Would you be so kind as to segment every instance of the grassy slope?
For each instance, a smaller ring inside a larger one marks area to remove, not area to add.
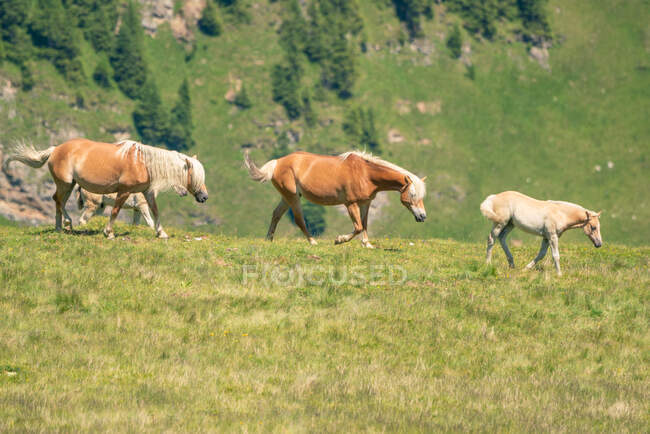
[[[515,188],[537,197],[570,200],[604,212],[602,221],[605,240],[633,244],[644,243],[650,233],[650,207],[647,194],[650,86],[647,55],[650,45],[647,27],[648,4],[643,2],[609,1],[549,2],[551,24],[562,43],[551,49],[551,73],[530,60],[522,43],[483,43],[472,40],[472,58],[477,70],[475,82],[465,77],[463,65],[448,58],[442,39],[454,17],[438,9],[434,21],[425,23],[425,32],[435,45],[431,66],[421,66],[422,57],[405,48],[400,54],[389,54],[385,42],[396,38],[398,23],[391,9],[377,10],[370,2],[361,2],[368,43],[384,47],[378,53],[373,50],[359,58],[360,77],[353,102],[374,108],[382,135],[395,126],[408,140],[403,144],[385,145],[387,158],[429,178],[428,222],[418,226],[394,198],[370,231],[386,236],[438,237],[468,240],[483,239],[488,227],[476,209],[485,194]],[[226,25],[225,33],[215,40],[198,34],[199,50],[189,63],[184,63],[184,51],[164,28],[147,45],[150,66],[154,69],[165,100],[171,105],[183,75],[190,78],[196,128],[197,152],[207,168],[212,197],[204,207],[166,195],[162,209],[167,219],[177,224],[190,224],[201,214],[216,217],[222,224],[215,231],[227,234],[264,235],[270,214],[278,199],[271,186],[252,185],[241,168],[241,146],[246,143],[267,144],[253,155],[260,162],[268,158],[275,135],[271,128],[258,128],[252,121],[265,123],[283,116],[281,109],[270,102],[269,68],[281,57],[274,30],[280,4],[262,2],[252,10],[253,25]],[[106,95],[92,86],[82,89],[86,99],[114,109],[78,111],[68,108],[75,94],[46,64],[37,71],[37,81],[46,80],[47,90],[38,85],[33,93],[18,95],[18,120],[0,117],[5,138],[24,137],[45,140],[44,121],[52,125],[72,124],[89,136],[110,139],[111,135],[101,130],[129,126],[132,103],[114,91]],[[315,105],[321,119],[334,119],[333,125],[306,132],[298,147],[334,153],[352,148],[340,130],[343,108],[333,100]],[[237,112],[222,98],[230,86],[229,77],[242,79],[255,106],[249,111]],[[413,112],[401,116],[396,109],[396,100],[441,101],[443,112],[434,116]],[[349,230],[350,224],[345,216],[330,208],[328,236]],[[97,59],[86,49],[86,70],[91,71]],[[279,226],[280,235],[297,233],[286,221]],[[455,189],[467,194],[460,202],[449,193]],[[4,75],[17,76],[11,66],[3,66]],[[417,145],[418,139],[431,139],[432,145]],[[290,127],[305,130],[300,121]],[[318,71],[314,69],[308,80],[314,80]],[[614,162],[614,169],[607,169],[608,160]]]
[[[556,279],[550,261],[534,272],[508,271],[501,251],[493,268],[482,265],[483,245],[449,241],[393,239],[377,239],[378,250],[366,251],[357,242],[335,247],[328,242],[312,248],[305,241],[285,240],[270,244],[261,240],[218,236],[196,241],[200,233],[170,229],[170,241],[153,240],[150,231],[117,224],[118,239],[110,243],[100,235],[102,219],[97,220],[83,233],[72,236],[45,229],[0,226],[0,412],[0,430],[195,430],[293,431],[336,430],[430,430],[643,431],[649,425],[648,366],[650,362],[648,325],[649,249],[612,246],[597,250],[569,243],[562,244],[564,276]],[[385,281],[390,263],[407,273],[404,283],[290,283],[242,282],[242,266],[314,270],[350,271],[368,276],[373,269]],[[531,247],[513,249],[519,265],[535,254]]]

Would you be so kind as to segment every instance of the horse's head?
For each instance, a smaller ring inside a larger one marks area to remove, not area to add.
[[[424,182],[423,182],[426,177],[420,179],[414,176],[412,180],[410,176],[405,176],[405,183],[400,190],[400,199],[402,203],[414,216],[417,222],[423,222],[426,218],[426,213],[423,201],[424,196],[426,192],[426,188]]]
[[[205,172],[201,163],[196,159],[196,155],[185,159],[185,161],[187,172],[187,184],[186,188],[195,198],[196,202],[203,203],[208,199],[208,192],[205,183]]]
[[[590,211],[586,211],[586,222],[583,227],[584,232],[589,238],[593,243],[596,248],[602,247],[602,239],[600,231],[600,226],[599,217],[601,214],[601,212],[595,213]]]

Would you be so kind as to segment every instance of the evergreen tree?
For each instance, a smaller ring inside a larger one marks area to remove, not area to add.
[[[139,14],[133,1],[130,1],[124,14],[118,35],[117,35],[115,48],[110,59],[114,72],[114,78],[120,89],[130,98],[138,98],[141,92],[143,86],[147,80],[147,70],[144,57],[142,29],[140,22]]]
[[[459,25],[455,25],[453,29],[450,33],[447,39],[446,44],[450,51],[451,56],[456,59],[460,58],[462,53],[462,38],[460,30],[458,26]]]
[[[183,150],[191,147],[195,144],[192,135],[193,126],[192,124],[191,101],[187,79],[184,79],[178,91],[178,99],[175,106],[171,109],[171,117],[169,134],[166,141],[168,148],[175,150]]]
[[[374,119],[374,111],[370,108],[366,110],[360,107],[348,110],[345,120],[342,125],[343,130],[349,138],[353,141],[355,146],[360,146],[368,149],[372,152],[377,154],[381,153],[381,147]]]
[[[550,39],[550,28],[544,8],[547,0],[517,0],[517,6],[518,6],[525,30],[529,39],[533,39],[536,37],[546,39]]]
[[[7,35],[5,53],[6,59],[20,66],[24,65],[27,60],[32,57],[33,49],[30,36],[26,32],[25,28],[18,26],[10,26],[7,31]]]
[[[432,4],[433,0],[393,0],[397,17],[406,24],[407,29],[411,38],[423,36],[422,35],[420,20],[422,15],[428,16],[429,18],[433,18],[433,11]]]
[[[318,236],[325,232],[327,225],[325,218],[326,211],[324,207],[308,201],[301,201],[301,207],[304,219],[308,232],[313,236]],[[295,216],[290,208],[289,213],[290,220],[295,224]]]
[[[352,89],[357,76],[355,56],[354,50],[345,36],[341,34],[332,41],[329,48],[327,57],[322,61],[322,81],[324,85],[330,89],[335,90],[340,98],[349,98],[352,94]]]
[[[56,68],[69,80],[79,82],[84,78],[83,68],[79,59],[80,50],[77,44],[78,37],[76,29],[70,27],[70,19],[60,0],[37,0],[35,12],[29,26],[33,44],[39,48],[39,54],[52,61]]]
[[[252,105],[247,93],[246,88],[243,84],[242,87],[240,91],[236,94],[234,101],[233,101],[236,106],[242,109],[248,109],[253,106]]]
[[[198,22],[198,26],[201,31],[205,34],[209,36],[217,36],[221,34],[222,30],[222,26],[217,16],[217,11],[211,0],[207,0],[206,5]]]
[[[140,99],[133,113],[133,119],[135,127],[142,141],[147,144],[154,145],[162,145],[166,143],[167,135],[169,131],[169,118],[162,105],[161,99],[156,85],[152,78],[149,78],[142,88],[140,94]]]
[[[298,118],[301,112],[300,100],[299,95],[300,79],[295,69],[281,64],[276,64],[273,68],[271,74],[271,79],[273,99],[276,102],[283,105],[288,117],[292,120]]]
[[[304,49],[306,54],[310,61],[314,62],[318,62],[325,56],[325,50],[324,41],[325,37],[323,34],[324,30],[324,21],[317,1],[313,1],[309,3],[308,10],[308,14],[310,18],[307,37],[304,43],[305,45]]]
[[[33,87],[35,83],[30,68],[24,63],[20,63],[21,77],[21,89],[24,91],[30,91]]]
[[[251,19],[250,13],[247,11],[247,7],[246,0],[217,0],[219,4],[223,9],[231,18],[234,22],[239,23],[250,23]]]
[[[16,26],[19,27],[24,27],[26,22],[29,10],[31,6],[30,2],[22,0],[2,0],[0,3],[0,37],[7,41],[11,41],[13,32],[12,27]]]
[[[104,88],[108,88],[112,87],[111,84],[110,79],[112,72],[110,65],[106,57],[101,57],[93,73],[93,80],[100,86]]]
[[[70,16],[76,20],[78,27],[82,29],[86,40],[88,40],[96,51],[101,51],[110,52],[114,39],[114,31],[117,21],[117,5],[116,0],[63,0],[64,5],[67,7]]]
[[[317,119],[316,113],[314,112],[311,101],[311,96],[309,91],[305,90],[302,95],[302,112],[305,122],[308,127],[312,128],[316,125]]]

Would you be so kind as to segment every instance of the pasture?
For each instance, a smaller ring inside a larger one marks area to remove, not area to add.
[[[312,247],[302,239],[281,238],[272,243],[255,238],[236,238],[169,228],[170,240],[157,240],[150,229],[117,224],[115,241],[100,235],[106,218],[98,218],[73,236],[55,233],[50,226],[32,228],[0,226],[0,431],[144,431],[431,431],[436,430],[599,431],[645,432],[650,423],[649,248],[607,244],[598,251],[584,243],[566,241],[560,245],[564,277],[556,277],[549,256],[533,271],[520,270],[537,253],[537,243],[512,248],[518,269],[509,270],[502,250],[495,251],[492,267],[484,265],[485,241],[469,242],[373,238],[376,250],[364,250],[357,240],[335,247],[330,236]]]

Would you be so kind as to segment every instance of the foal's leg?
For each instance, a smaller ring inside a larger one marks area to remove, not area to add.
[[[160,223],[159,214],[155,198],[155,193],[151,191],[145,193],[145,197],[149,206],[149,207],[153,214],[155,225],[154,229],[158,238],[165,239],[169,238],[163,229]]]
[[[551,249],[553,259],[558,276],[562,276],[559,259],[560,260],[559,248],[558,246],[559,240],[557,234],[552,234],[549,241]]]
[[[145,203],[139,203],[136,208],[142,216],[147,224],[151,229],[155,229],[155,225],[150,213],[148,205]]]
[[[272,241],[274,236],[275,231],[278,223],[289,208],[288,204],[283,198],[281,200],[273,212],[271,222],[266,236],[267,240]]]
[[[307,228],[304,220],[300,202],[300,199],[298,195],[291,196],[284,196],[284,200],[288,203],[292,210],[294,216],[294,220],[308,240],[311,245],[316,245],[317,243],[313,237],[312,237]]]
[[[96,203],[89,200],[85,202],[82,214],[79,220],[79,225],[85,225],[91,219],[100,208]]]
[[[369,241],[367,232],[368,224],[368,217],[371,200],[360,205],[361,216],[363,228],[362,233],[362,239],[361,241],[363,246],[367,248],[375,248]]]
[[[128,198],[130,194],[129,192],[121,192],[117,194],[117,198],[115,199],[115,203],[112,209],[110,217],[106,227],[105,226],[104,233],[109,240],[115,238],[112,226],[121,208],[124,203]]]
[[[539,252],[535,258],[526,266],[526,269],[530,269],[534,267],[541,259],[543,259],[547,252],[548,246],[549,248],[549,243],[548,239],[544,238],[543,238]]]
[[[347,242],[363,231],[363,225],[361,217],[361,212],[358,203],[354,202],[346,206],[349,214],[354,226],[354,230],[352,233],[345,235],[339,235],[335,240],[335,244],[339,244]]]
[[[510,268],[514,268],[515,266],[514,262],[513,257],[507,245],[506,240],[507,235],[511,232],[514,227],[511,221],[503,229],[498,236],[502,249],[503,249],[509,263]]]
[[[489,234],[487,240],[486,263],[489,264],[491,263],[492,250],[494,246],[495,238],[497,238],[503,229],[506,225],[506,223],[499,223],[495,222],[492,229]]]

